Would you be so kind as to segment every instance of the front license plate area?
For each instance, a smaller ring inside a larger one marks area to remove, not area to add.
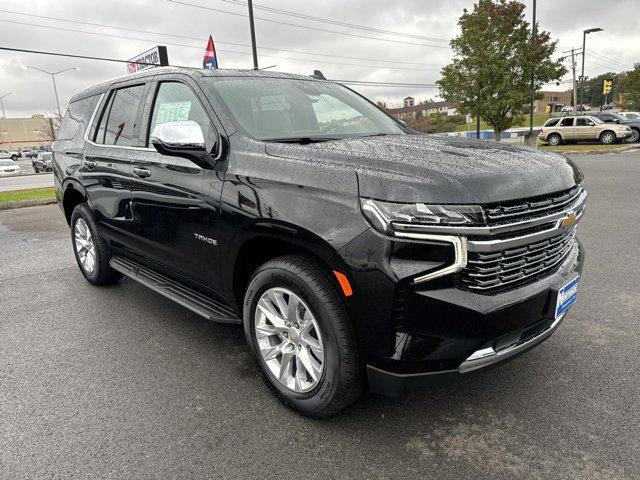
[[[578,284],[580,280],[580,276],[578,275],[571,281],[563,286],[558,292],[556,304],[555,315],[556,319],[566,312],[576,301]]]

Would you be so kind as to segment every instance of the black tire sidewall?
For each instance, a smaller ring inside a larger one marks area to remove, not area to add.
[[[280,268],[268,268],[259,272],[250,283],[245,296],[244,309],[244,322],[245,334],[254,356],[268,385],[282,402],[289,406],[309,415],[322,411],[332,400],[336,392],[338,383],[340,379],[340,349],[338,345],[338,335],[334,321],[328,311],[326,305],[327,301],[337,302],[337,298],[329,299],[310,288],[305,279],[293,272]],[[258,350],[254,327],[255,323],[255,312],[257,303],[264,291],[274,287],[281,287],[289,289],[301,298],[311,309],[321,330],[324,352],[324,367],[322,376],[317,386],[309,392],[297,393],[285,387],[273,376]]]
[[[95,285],[104,285],[116,282],[122,275],[110,268],[109,261],[111,254],[110,249],[100,234],[90,208],[85,202],[77,206],[73,211],[70,222],[72,243],[75,258],[80,270],[86,279],[91,283]],[[77,253],[75,239],[75,228],[76,222],[81,218],[84,220],[88,227],[91,233],[94,246],[96,250],[96,265],[92,273],[88,273],[83,267]]]

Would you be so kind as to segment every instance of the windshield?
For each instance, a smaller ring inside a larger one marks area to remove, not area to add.
[[[603,124],[604,122],[600,119],[597,117],[587,117],[595,123],[598,124]]]
[[[17,164],[11,160],[0,160],[0,166],[14,166]]]
[[[50,153],[46,153],[44,154],[40,154],[40,158],[47,161],[52,159],[52,154]]]
[[[638,119],[640,118],[640,115],[633,113],[625,113],[625,116],[629,119],[633,120]]]
[[[363,98],[341,85],[322,81],[285,79],[281,78],[208,78],[209,84],[220,97],[237,123],[253,138],[268,141],[304,139],[319,141],[363,136],[393,134],[404,134],[405,132],[399,124]]]

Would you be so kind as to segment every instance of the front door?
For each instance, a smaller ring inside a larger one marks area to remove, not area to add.
[[[187,159],[162,155],[150,147],[149,138],[157,124],[192,120],[199,124],[205,137],[215,128],[210,115],[199,98],[199,87],[189,77],[181,81],[159,82],[152,87],[155,93],[145,108],[145,132],[143,141],[148,147],[132,166],[134,178],[131,188],[135,235],[141,246],[141,254],[151,262],[159,265],[179,277],[183,277],[205,287],[219,290],[219,275],[218,221],[223,180],[221,172],[202,168]]]
[[[590,119],[586,117],[580,117],[576,119],[575,132],[574,136],[577,141],[597,140],[598,136],[596,132],[596,127],[594,122]]]

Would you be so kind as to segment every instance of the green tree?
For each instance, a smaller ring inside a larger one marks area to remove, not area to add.
[[[622,75],[619,85],[620,92],[624,97],[625,105],[622,106],[627,110],[640,111],[640,63],[636,63],[633,70],[631,70]]]
[[[558,42],[552,42],[548,32],[536,29],[535,49],[531,44],[531,29],[524,17],[525,4],[514,0],[480,0],[474,6],[472,11],[465,10],[458,23],[462,33],[449,43],[455,55],[453,61],[442,69],[442,78],[437,83],[443,98],[458,104],[457,111],[464,114],[478,115],[494,128],[496,140],[500,139],[501,132],[511,127],[521,115],[528,112],[531,93],[530,84],[532,71],[535,65],[535,86],[537,91],[544,84],[561,78],[567,71],[560,60],[554,62],[551,58]]]
[[[376,103],[378,107],[384,110],[387,110],[387,105],[386,101],[380,100],[376,102]]]

